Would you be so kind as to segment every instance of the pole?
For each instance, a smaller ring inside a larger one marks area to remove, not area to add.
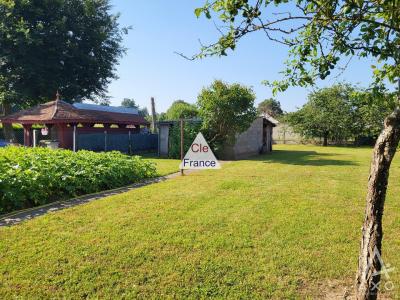
[[[156,118],[155,102],[154,97],[151,97],[151,117],[152,115],[151,127],[152,133],[157,133],[156,120],[157,116]]]
[[[129,131],[128,134],[128,143],[129,143],[128,147],[128,151],[129,155],[132,155],[132,148],[131,135],[131,131]]]
[[[107,131],[104,131],[104,150],[106,153],[107,149]]]
[[[181,162],[183,161],[184,155],[184,122],[182,118],[180,121],[180,154]],[[185,175],[184,174],[184,169],[181,169],[181,176]]]
[[[76,152],[76,125],[74,125],[73,128],[73,152]]]
[[[33,147],[37,147],[37,131],[35,128],[33,131]]]

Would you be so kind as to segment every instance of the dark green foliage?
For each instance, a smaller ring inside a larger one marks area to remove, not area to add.
[[[132,98],[124,98],[121,102],[121,106],[123,107],[130,108],[134,108],[138,109],[139,107],[139,105],[137,105],[135,100]]]
[[[280,102],[272,98],[268,99],[266,99],[258,104],[257,111],[259,113],[266,113],[275,118],[278,118],[284,114],[283,110],[282,110]]]
[[[357,143],[362,143],[362,139],[370,142],[375,140],[382,130],[384,119],[396,108],[397,101],[395,93],[390,93],[386,91],[382,93],[374,93],[363,90],[359,90],[352,94],[352,98],[351,99],[353,108],[356,115],[353,125],[353,134]]]
[[[194,118],[198,116],[198,110],[196,106],[192,104],[186,102],[182,100],[177,100],[172,103],[172,104],[167,111],[164,116],[165,120],[170,120],[189,119]]]
[[[197,135],[201,130],[202,123],[197,121],[184,121],[184,155],[185,155]],[[169,157],[179,159],[180,157],[180,125],[178,121],[170,128],[169,137],[169,141],[170,145],[169,150]]]
[[[128,108],[136,108],[138,111],[139,115],[145,117],[145,118],[149,116],[149,115],[148,111],[146,107],[140,107],[133,98],[124,98],[121,103],[121,106]]]
[[[246,87],[239,84],[228,84],[216,79],[209,87],[202,90],[198,97],[199,115],[203,122],[201,129],[210,145],[213,150],[218,154],[223,148],[226,143],[233,143],[236,135],[248,129],[256,117],[256,110],[254,106],[255,95],[251,88]]]
[[[367,137],[374,140],[381,131],[383,127],[384,118],[392,111],[395,105],[395,95],[387,93],[379,94],[366,91],[347,84],[338,84],[331,87],[319,89],[311,93],[308,98],[308,102],[300,109],[296,112],[288,114],[285,120],[293,127],[295,131],[308,138],[323,138],[326,142],[329,140],[337,144],[345,142],[349,140],[360,140]]]
[[[57,200],[68,198],[80,195],[118,187],[139,181],[142,179],[156,176],[155,166],[151,162],[145,161],[136,156],[132,157],[116,152],[95,153],[88,151],[80,151],[76,153],[66,150],[53,150],[44,148],[7,147],[0,149],[0,214],[19,209],[41,205]]]
[[[0,102],[5,102],[11,104],[19,104],[24,107],[55,98],[55,94],[58,89],[64,100],[77,102],[86,99],[96,100],[94,97],[104,98],[107,91],[107,86],[111,79],[116,78],[115,67],[124,50],[121,44],[123,35],[128,30],[119,28],[118,15],[111,15],[109,0],[51,0],[35,1],[13,0],[0,0]]]
[[[325,142],[329,139],[338,142],[347,141],[352,135],[352,128],[355,115],[350,101],[351,93],[354,91],[352,87],[347,85],[336,85],[329,88],[319,89],[311,93],[308,97],[308,101],[301,109],[294,113],[289,114],[287,119],[293,127],[295,131],[306,137],[324,138]]]

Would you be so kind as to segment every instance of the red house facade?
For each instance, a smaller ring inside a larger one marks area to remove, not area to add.
[[[1,118],[0,122],[4,124],[10,124],[14,123],[23,125],[24,131],[24,146],[32,146],[32,125],[43,125],[53,132],[59,144],[59,147],[67,149],[74,149],[74,144],[76,133],[94,133],[107,131],[108,134],[119,133],[139,133],[141,127],[145,127],[149,128],[150,124],[145,118],[139,115],[136,109],[77,103],[78,104],[71,104],[57,98],[57,99]]]

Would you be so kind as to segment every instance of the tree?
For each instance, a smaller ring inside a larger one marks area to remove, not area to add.
[[[197,117],[198,113],[198,111],[195,105],[186,102],[182,100],[175,100],[166,112],[165,118],[168,120],[188,119]]]
[[[377,64],[372,66],[374,81],[373,91],[377,91],[386,83],[399,85],[397,108],[385,119],[384,128],[377,140],[373,153],[368,184],[365,215],[360,250],[356,289],[357,299],[376,299],[380,280],[381,261],[376,253],[381,253],[382,239],[382,218],[390,166],[400,139],[400,48],[400,4],[398,0],[343,0],[339,1],[323,0],[260,0],[256,1],[238,0],[215,0],[206,2],[204,6],[196,9],[195,13],[197,17],[203,14],[210,19],[214,13],[223,24],[219,28],[221,36],[217,42],[203,46],[200,53],[191,58],[193,59],[216,55],[227,55],[227,50],[234,50],[238,42],[247,35],[258,31],[263,32],[269,40],[289,46],[289,58],[286,62],[287,66],[283,72],[284,79],[270,83],[274,92],[283,91],[289,86],[305,86],[313,84],[318,79],[325,79],[343,58],[356,56],[362,58],[368,57],[376,60]],[[283,11],[277,11],[281,6]]]
[[[0,101],[6,114],[10,113],[12,106],[17,104],[24,107],[54,99],[57,89],[61,95],[63,99],[69,102],[79,102],[84,99],[99,100],[104,100],[110,80],[116,78],[115,66],[125,50],[121,44],[123,34],[127,33],[127,28],[119,28],[118,15],[111,15],[109,0],[46,0],[40,1],[0,0]]]
[[[197,103],[199,108],[199,115],[202,120],[202,128],[211,146],[218,154],[226,143],[233,143],[236,135],[244,131],[249,127],[256,117],[256,110],[254,106],[255,95],[251,88],[246,87],[239,84],[228,84],[216,79],[209,87],[203,88],[198,97]]]
[[[129,108],[133,108],[138,109],[139,107],[139,105],[137,105],[135,100],[132,98],[124,98],[121,103],[121,106],[124,107]]]
[[[266,113],[275,118],[278,118],[284,114],[283,110],[282,110],[280,102],[272,98],[268,98],[270,99],[265,99],[265,100],[259,103],[257,109],[258,113]]]
[[[296,112],[288,114],[287,120],[296,132],[304,136],[314,138],[323,138],[323,145],[327,147],[329,139],[339,143],[347,140],[352,137],[354,132],[353,128],[356,114],[352,105],[351,97],[354,92],[354,88],[347,84],[340,84],[327,88],[319,89],[311,93],[308,97],[308,102]]]
[[[385,117],[396,108],[396,97],[395,93],[390,93],[386,91],[378,94],[370,92],[366,90],[359,90],[354,93],[351,101],[355,111],[356,117],[353,124],[353,133],[356,143],[362,143],[362,140],[371,141],[376,141],[376,140],[383,128]]]
[[[121,103],[122,108],[123,107],[130,108],[134,108],[138,110],[138,114],[141,116],[145,117],[145,118],[149,116],[148,110],[146,107],[142,107],[142,108],[138,105],[137,105],[135,100],[132,98],[124,98]]]

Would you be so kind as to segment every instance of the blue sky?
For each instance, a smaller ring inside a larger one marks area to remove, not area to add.
[[[196,61],[187,61],[173,52],[177,51],[189,55],[196,53],[200,49],[199,40],[205,44],[215,41],[219,35],[212,21],[203,18],[197,19],[193,12],[195,8],[200,6],[205,0],[156,0],[150,1],[128,0],[112,0],[113,12],[121,12],[120,22],[121,26],[132,26],[132,29],[124,39],[124,46],[128,49],[126,54],[120,61],[117,71],[119,79],[113,81],[109,87],[109,93],[112,105],[119,105],[123,98],[134,98],[139,105],[149,107],[150,97],[155,96],[157,112],[165,111],[174,100],[180,99],[194,103],[200,90],[211,83],[215,79],[221,79],[230,83],[238,82],[252,87],[257,96],[256,103],[272,96],[270,89],[260,83],[264,80],[280,79],[279,71],[283,69],[283,63],[287,55],[287,47],[268,41],[262,33],[251,35],[242,40],[235,52],[230,53],[228,57],[219,58],[215,57]],[[365,60],[359,61],[355,58],[340,78],[328,78],[324,81],[317,83],[319,87],[331,85],[337,81],[345,80],[367,86],[371,80],[371,62]],[[291,88],[285,92],[277,95],[276,99],[280,101],[284,110],[292,111],[304,104],[311,88]]]

